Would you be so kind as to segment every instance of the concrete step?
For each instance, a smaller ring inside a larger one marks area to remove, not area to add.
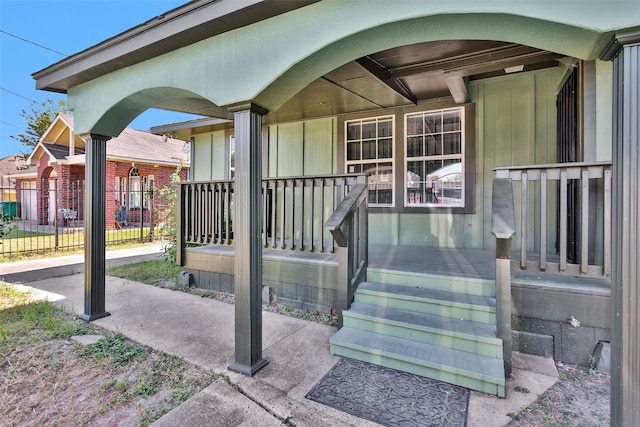
[[[357,302],[352,304],[351,308],[343,313],[345,327],[367,331],[454,349],[474,353],[493,358],[502,358],[502,341],[496,338],[496,326],[490,324],[409,311],[390,307],[376,306]]]
[[[492,324],[496,323],[495,311],[496,299],[486,296],[471,295],[447,291],[427,289],[421,287],[364,282],[359,285],[355,295],[355,302],[372,305],[395,308],[415,312]]]
[[[330,340],[332,354],[351,358],[419,375],[502,397],[505,397],[505,385],[503,361],[498,359],[449,348],[346,327],[342,327]]]
[[[495,281],[486,279],[462,277],[438,275],[389,269],[373,268],[369,267],[367,270],[367,277],[368,281],[379,283],[418,287],[435,290],[447,291],[472,295],[495,297]]]

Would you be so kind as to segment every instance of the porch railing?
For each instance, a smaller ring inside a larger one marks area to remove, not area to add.
[[[516,204],[520,211],[520,223],[517,229],[520,240],[520,259],[518,264],[521,269],[534,269],[577,276],[609,276],[611,263],[611,163],[607,162],[577,163],[500,167],[494,169],[497,178],[509,178],[515,183],[520,183],[520,202]],[[577,220],[577,232],[575,238],[577,247],[576,258],[572,262],[568,258],[569,214]],[[569,200],[570,186],[577,187],[577,205],[572,208]],[[536,253],[540,257],[537,261],[529,258],[529,252]],[[554,235],[556,239],[556,248],[550,249]],[[551,224],[557,221],[556,228]]]
[[[365,182],[366,176],[350,174],[303,177],[269,178],[262,181],[262,220],[263,226],[262,241],[265,248],[284,250],[295,250],[314,253],[333,253],[336,246],[333,235],[324,227],[326,221],[354,186],[360,181]],[[183,248],[187,245],[233,245],[234,237],[233,217],[234,213],[234,181],[216,181],[214,182],[189,182],[181,183],[179,188],[178,207],[179,216],[178,225],[179,247]]]

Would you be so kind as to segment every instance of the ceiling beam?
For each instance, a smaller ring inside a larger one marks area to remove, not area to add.
[[[466,83],[467,83],[466,79],[459,75],[455,75],[451,74],[444,77],[449,90],[456,104],[463,104],[469,102],[469,100]]]
[[[533,61],[538,62],[541,58],[549,56],[559,57],[560,56],[549,52],[525,46],[515,45],[509,45],[504,47],[489,49],[460,56],[413,64],[408,66],[400,67],[389,70],[391,78],[397,79],[423,73],[434,72],[443,70],[448,72],[457,71],[473,70],[490,66],[495,67],[507,62],[518,61]],[[474,73],[464,73],[468,75]]]
[[[356,60],[363,68],[395,92],[415,105],[417,105],[417,98],[399,79],[392,77],[390,70],[368,56],[366,56]]]

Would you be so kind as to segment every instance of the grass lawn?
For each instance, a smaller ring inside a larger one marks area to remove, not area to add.
[[[167,261],[163,260],[152,260],[119,266],[109,267],[106,272],[109,275],[143,283],[159,286],[182,291],[208,298],[212,298],[230,304],[234,303],[234,295],[186,286],[179,286],[177,283],[177,277],[183,271],[182,267],[174,265]],[[329,314],[323,314],[316,311],[311,311],[295,309],[285,305],[272,304],[270,305],[263,305],[263,310],[279,313],[288,316],[323,323],[332,326],[337,326],[337,317]]]
[[[106,272],[109,275],[152,285],[166,287],[172,287],[176,285],[177,276],[184,270],[181,266],[177,266],[165,260],[150,260],[131,264],[109,267]]]
[[[131,342],[121,335],[108,332],[78,319],[73,315],[47,302],[32,301],[31,295],[0,281],[0,418],[2,425],[113,425],[144,426],[151,423],[215,380],[216,376],[188,364],[180,359]],[[71,339],[73,335],[97,334],[103,337],[94,344],[84,346]]]

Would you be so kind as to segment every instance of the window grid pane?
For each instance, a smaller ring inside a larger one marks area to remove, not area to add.
[[[368,199],[370,205],[377,205],[392,206],[394,185],[393,174],[393,117],[370,118],[346,122],[346,169],[348,173],[359,173],[363,172],[369,174],[368,183],[369,190]]]
[[[464,142],[462,108],[406,114],[405,122],[406,136],[406,193],[405,206],[464,206],[463,158]]]

